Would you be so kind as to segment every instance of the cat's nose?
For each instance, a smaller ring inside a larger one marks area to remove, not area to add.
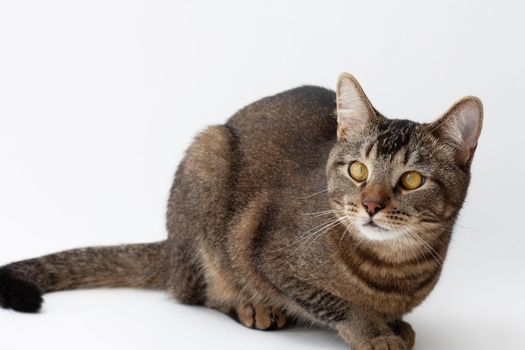
[[[378,212],[385,207],[385,202],[381,200],[365,199],[362,202],[362,204],[369,215],[372,216]]]

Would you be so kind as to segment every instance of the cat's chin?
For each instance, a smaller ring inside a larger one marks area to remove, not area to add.
[[[400,235],[392,231],[372,223],[372,224],[368,223],[363,225],[358,225],[358,229],[361,234],[370,240],[376,241],[380,241],[391,240],[396,238]]]

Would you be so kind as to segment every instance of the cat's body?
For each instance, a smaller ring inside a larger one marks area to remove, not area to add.
[[[475,143],[470,144],[468,159],[458,161],[455,172],[464,174],[441,187],[434,177],[410,195],[415,196],[407,208],[403,207],[407,191],[385,185],[390,174],[415,161],[427,172],[439,165],[435,174],[453,167],[450,162],[458,153],[457,147],[437,145],[446,132],[439,133],[440,125],[426,125],[400,120],[389,120],[381,116],[367,104],[358,85],[351,77],[343,76],[338,87],[338,96],[332,91],[316,87],[302,87],[260,100],[239,111],[225,125],[209,127],[196,138],[178,169],[171,192],[167,213],[168,241],[150,244],[74,250],[8,265],[0,270],[0,304],[23,311],[37,311],[41,303],[40,292],[97,286],[164,288],[180,302],[205,305],[233,315],[246,326],[261,329],[281,328],[290,317],[334,327],[348,343],[360,349],[399,349],[413,347],[415,333],[400,319],[429,294],[438,279],[454,222],[465,195],[470,176],[468,171]],[[344,176],[350,159],[367,159],[374,172],[362,184]],[[412,208],[426,217],[416,224],[430,233],[418,239],[403,231],[402,225],[411,225]],[[348,96],[361,117],[346,115],[344,81],[348,79],[346,87],[361,97]],[[361,225],[361,203],[370,222]],[[431,194],[433,198],[418,198],[418,192]],[[356,129],[355,136],[346,136],[350,129]],[[374,123],[370,130],[363,127],[367,123]],[[340,122],[333,115],[337,108]],[[351,199],[354,194],[359,198],[358,202]],[[357,137],[366,130],[366,137]],[[381,227],[393,227],[391,232]]]

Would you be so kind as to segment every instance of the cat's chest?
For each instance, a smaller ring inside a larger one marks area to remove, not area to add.
[[[441,265],[432,260],[412,261],[396,264],[381,261],[354,250],[333,249],[330,255],[336,267],[332,275],[335,282],[333,286],[337,294],[354,303],[373,309],[387,317],[397,318],[406,313],[423,301],[433,288],[438,280],[441,269]]]
[[[423,301],[430,292],[437,281],[439,275],[439,271],[430,271],[420,274],[409,276],[399,276],[399,271],[391,268],[382,268],[372,272],[362,266],[358,269],[354,268],[348,268],[347,273],[347,279],[350,280],[354,288],[350,293],[350,299],[360,304],[365,305],[388,317],[396,318],[408,312]]]

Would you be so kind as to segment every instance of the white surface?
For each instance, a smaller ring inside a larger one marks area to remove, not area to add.
[[[194,134],[206,125],[221,122],[248,102],[304,83],[334,87],[337,75],[344,70],[355,74],[376,107],[387,115],[429,121],[445,111],[455,100],[470,93],[479,96],[485,103],[485,123],[474,165],[472,186],[459,224],[486,232],[457,227],[441,281],[429,299],[409,316],[417,332],[417,350],[524,349],[525,235],[522,228],[525,166],[523,145],[525,78],[523,2],[452,1],[426,2],[322,1],[315,6],[304,1],[118,1],[1,1],[0,7],[0,264],[78,246],[150,241],[164,238],[164,207],[174,170]],[[61,292],[47,296],[41,315],[22,315],[0,309],[0,349],[203,349],[207,348],[232,349],[346,349],[333,332],[299,329],[268,333],[247,330],[215,311],[175,304],[158,292],[119,290]]]

